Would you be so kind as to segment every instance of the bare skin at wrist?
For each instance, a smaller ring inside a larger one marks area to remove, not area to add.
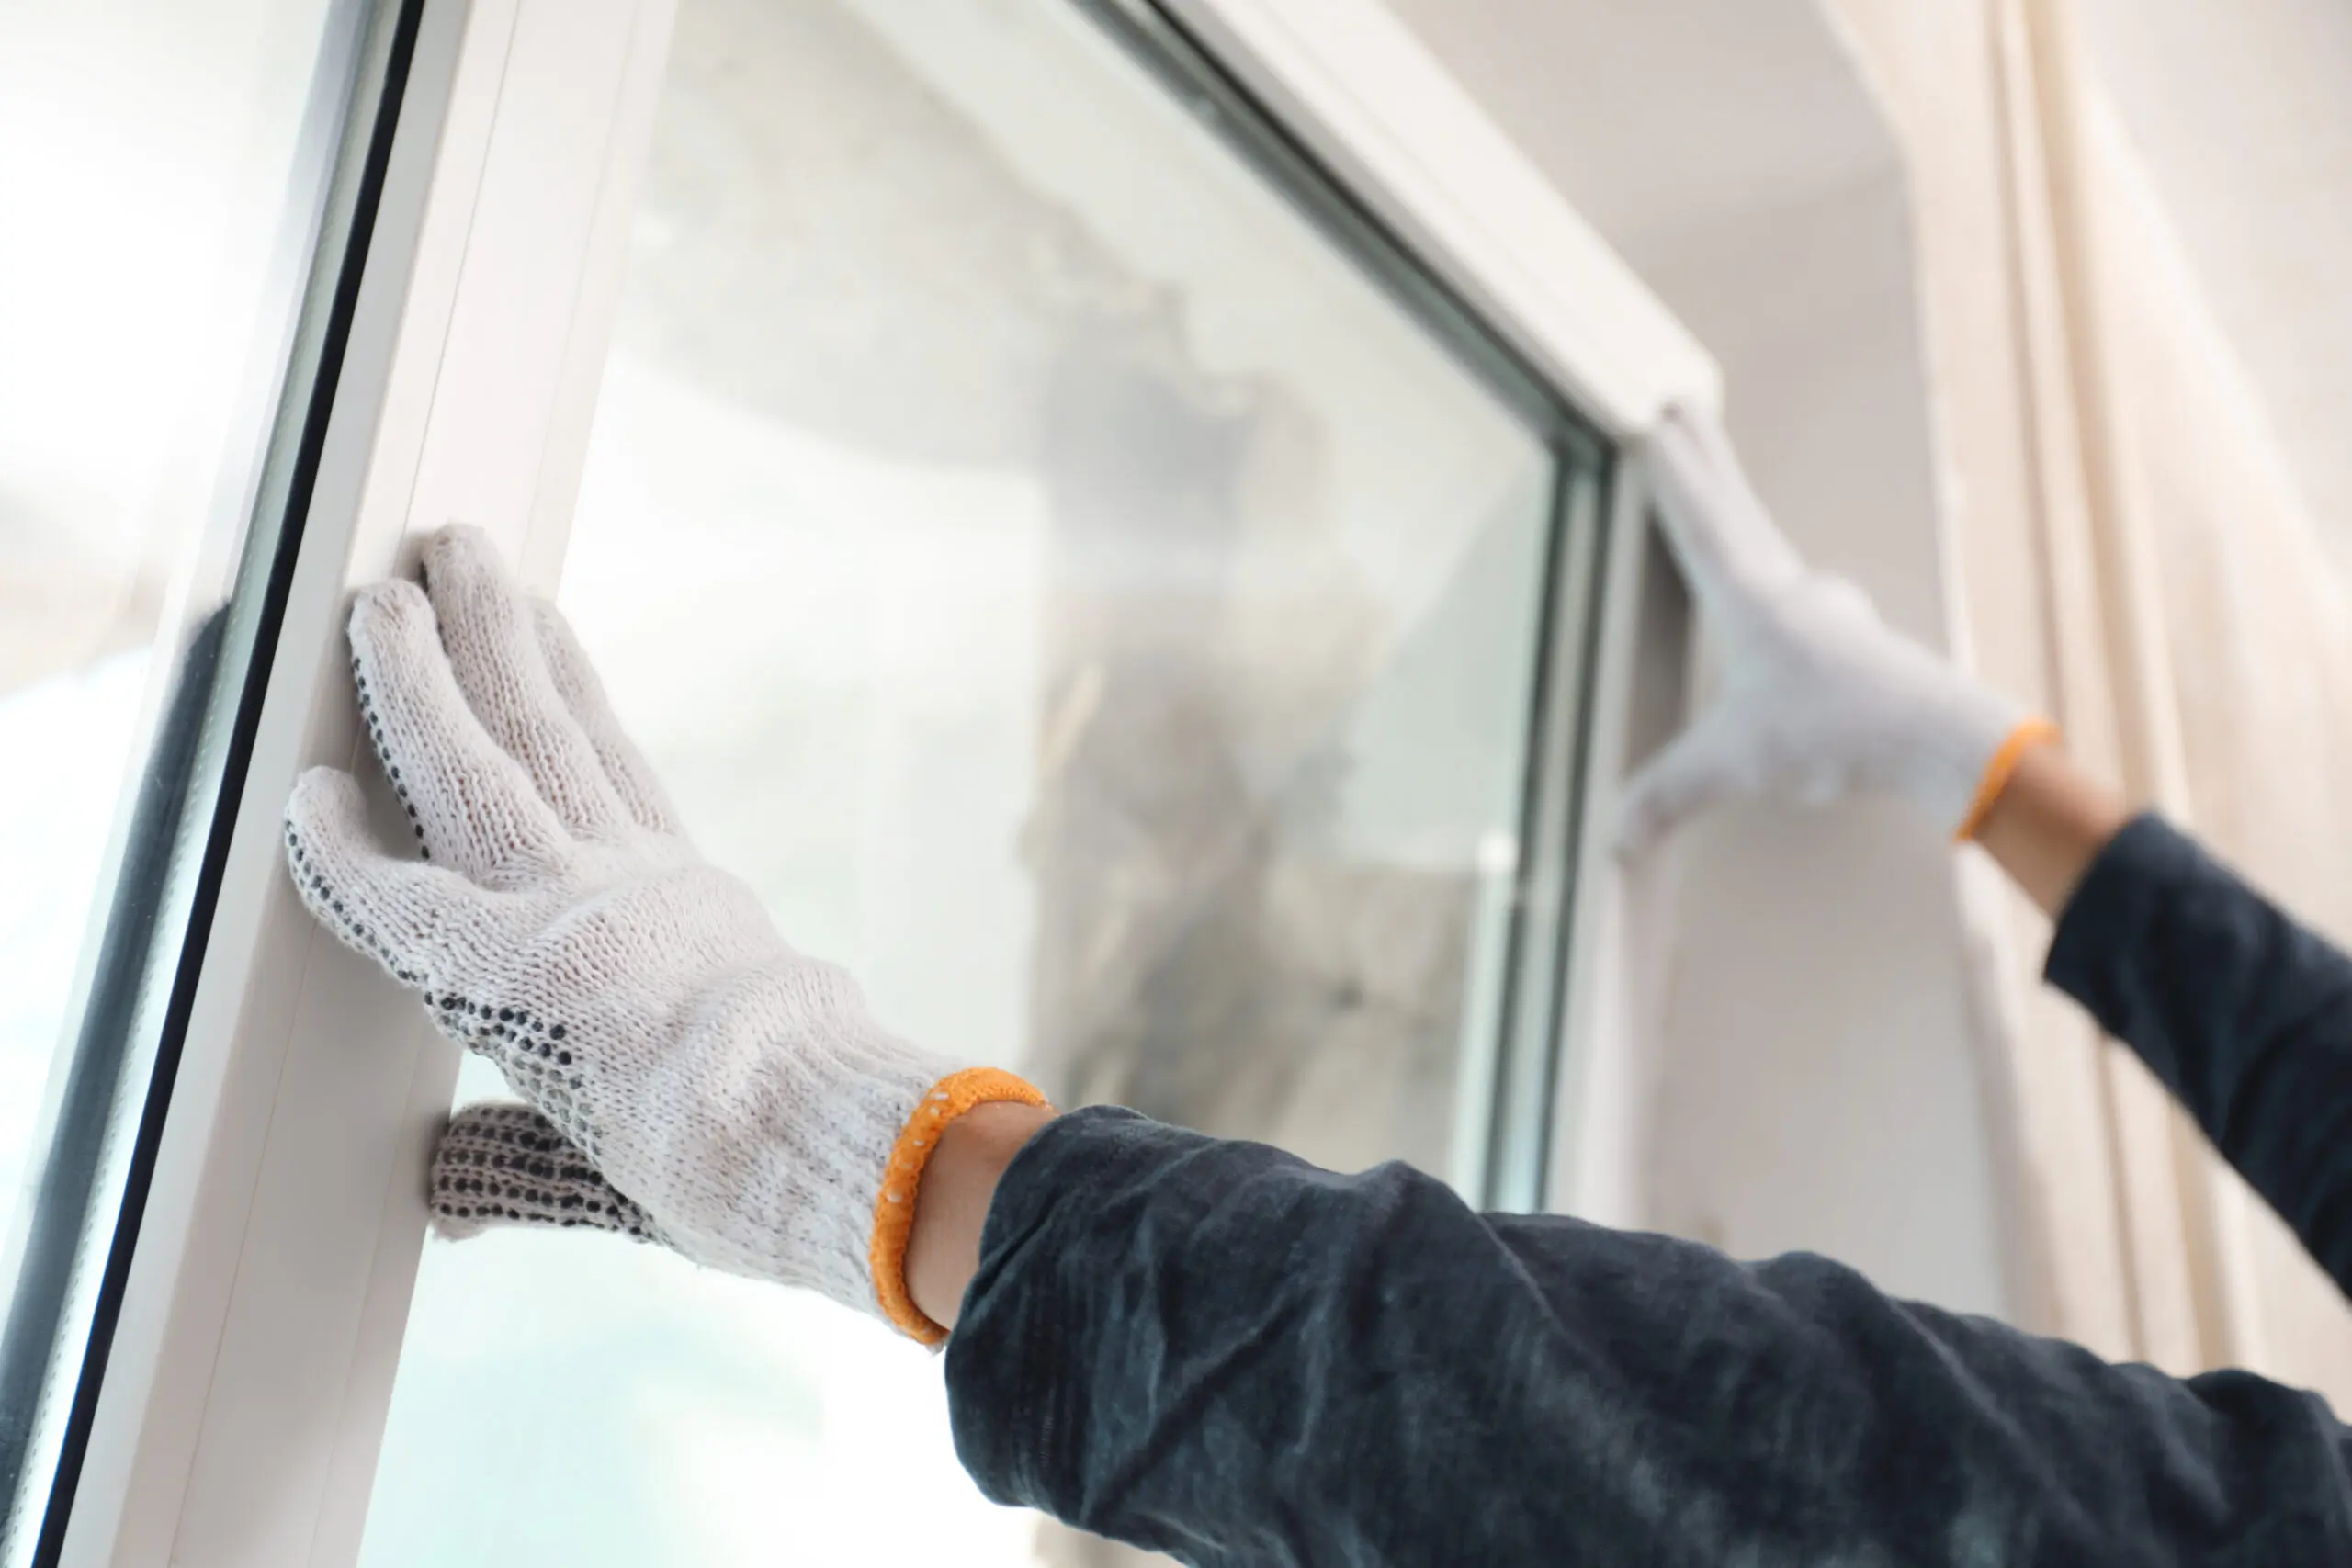
[[[978,1262],[980,1235],[998,1182],[1016,1154],[1056,1114],[1048,1109],[1010,1102],[976,1106],[947,1126],[924,1169],[903,1265],[908,1291],[916,1306],[942,1326],[952,1329],[957,1321],[963,1296]]]
[[[2029,750],[1975,835],[1975,840],[2030,898],[2053,918],[2060,913],[2095,858],[2133,815],[2120,796],[2080,770],[2055,745],[2040,745]]]

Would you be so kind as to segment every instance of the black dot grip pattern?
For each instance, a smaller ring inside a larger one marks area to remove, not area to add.
[[[498,1224],[607,1230],[661,1245],[665,1238],[643,1209],[614,1189],[583,1154],[546,1118],[524,1104],[471,1105],[458,1112],[435,1149],[427,1201],[436,1228],[447,1236],[464,1237]]]
[[[422,823],[399,765],[390,756],[379,715],[376,711],[368,684],[355,655],[351,662],[358,711],[369,736],[371,745],[408,818],[421,858],[429,861],[432,857]]]
[[[349,947],[376,959],[397,981],[419,990],[438,1028],[455,1042],[491,1059],[518,1091],[529,1096],[563,1136],[587,1158],[594,1159],[597,1137],[579,1107],[585,1077],[571,1043],[571,1028],[516,1006],[506,1006],[430,987],[426,976],[397,956],[390,944],[350,907],[322,870],[290,820],[284,830],[290,871],[312,908]]]
[[[290,820],[284,829],[290,873],[313,912],[350,947],[375,959],[401,984],[422,987],[425,976],[401,961],[376,931],[347,908],[339,890],[329,882]]]

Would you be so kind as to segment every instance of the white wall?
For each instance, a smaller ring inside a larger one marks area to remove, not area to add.
[[[1862,582],[1895,624],[1939,645],[1947,639],[1931,422],[1901,167],[1893,139],[1831,25],[1809,0],[1655,0],[1635,8],[1587,0],[1396,0],[1396,10],[1718,358],[1724,371],[1729,421],[1763,494],[1812,558]],[[1699,825],[1642,875],[1656,974],[1647,1123],[1629,1143],[1631,1205],[1595,1217],[1692,1234],[1744,1257],[1806,1247],[1850,1261],[1889,1290],[1966,1310],[2002,1312],[2012,1304],[2002,1241],[2005,1199],[1996,1180],[1949,849],[1928,829],[1892,807],[1824,814],[1753,810]]]

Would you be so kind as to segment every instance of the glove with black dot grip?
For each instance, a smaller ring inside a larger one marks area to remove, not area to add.
[[[498,1225],[602,1229],[661,1245],[665,1239],[649,1213],[614,1189],[594,1164],[546,1118],[524,1103],[481,1103],[462,1108],[452,1118],[436,1143],[429,1179],[428,1207],[435,1231],[448,1239],[464,1239]]]
[[[336,769],[311,769],[297,784],[285,821],[290,872],[314,915],[420,996],[443,1032],[494,1062],[541,1123],[493,1108],[459,1117],[435,1166],[434,1206],[443,1227],[566,1215],[659,1240],[699,1263],[816,1290],[934,1344],[944,1334],[907,1298],[901,1266],[922,1168],[942,1128],[973,1104],[1044,1098],[1012,1074],[956,1066],[896,1037],[876,1021],[853,978],[786,944],[751,889],[696,854],[643,758],[619,728],[577,641],[553,605],[521,594],[479,530],[452,527],[427,544],[425,582],[387,581],[357,594],[348,628],[361,716],[424,859],[391,855],[370,832],[357,783]]]

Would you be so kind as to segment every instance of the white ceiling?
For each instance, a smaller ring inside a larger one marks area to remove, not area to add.
[[[2352,0],[2079,0],[2091,58],[2324,534],[2352,561]],[[1888,140],[1812,0],[1390,0],[1390,4],[1620,251],[1637,252],[1682,216],[1780,204],[1867,177],[1891,156]]]
[[[1830,31],[1816,20],[1812,0],[1392,0],[1389,4],[1595,226],[1622,248],[1696,212],[1716,220],[1749,206],[1780,206],[1865,178],[1888,166],[1892,141]]]

